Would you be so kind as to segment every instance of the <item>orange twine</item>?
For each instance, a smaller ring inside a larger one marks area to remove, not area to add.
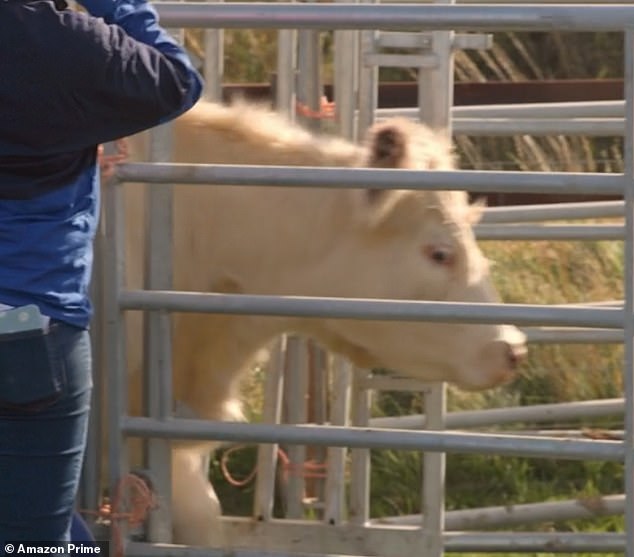
[[[307,118],[316,119],[334,119],[336,115],[336,106],[334,102],[328,101],[327,96],[322,96],[320,100],[320,109],[317,111],[313,110],[304,103],[296,102],[296,113]]]
[[[286,481],[289,475],[294,475],[312,479],[325,478],[326,476],[327,463],[321,463],[311,460],[298,464],[292,463],[286,453],[281,448],[277,448],[277,453],[284,480]],[[221,458],[220,466],[223,476],[230,485],[237,487],[243,487],[252,481],[258,472],[255,466],[248,475],[242,479],[237,479],[229,470],[228,464],[229,456],[233,453],[248,447],[245,445],[238,445],[225,450]]]
[[[105,501],[97,511],[83,509],[79,511],[84,515],[91,516],[109,523],[111,530],[111,538],[115,545],[115,556],[123,557],[123,529],[120,523],[125,523],[130,528],[140,527],[146,520],[150,511],[158,508],[159,504],[157,499],[151,488],[143,478],[136,474],[131,473],[123,477],[117,484],[112,499]],[[298,464],[292,463],[287,455],[282,449],[278,448],[278,457],[285,482],[289,475],[299,475],[305,478],[326,478],[327,464],[317,462],[313,460]],[[229,456],[236,451],[244,449],[247,445],[237,445],[226,450],[223,454],[220,464],[223,475],[229,484],[238,487],[243,487],[249,483],[255,478],[257,471],[256,467],[243,479],[236,479],[229,470],[228,464]]]
[[[141,477],[135,474],[128,474],[119,481],[115,489],[115,493],[111,500],[104,503],[98,511],[81,510],[82,514],[89,515],[109,522],[111,527],[111,537],[115,545],[115,554],[119,557],[123,557],[123,533],[121,523],[125,522],[129,527],[137,527],[144,523],[150,511],[158,507],[158,501],[147,482]]]
[[[108,155],[104,155],[104,145],[98,145],[97,156],[97,161],[100,167],[102,179],[107,180],[113,176],[115,171],[115,165],[126,160],[129,154],[128,149],[128,145],[125,139],[120,139],[114,142],[116,153]]]

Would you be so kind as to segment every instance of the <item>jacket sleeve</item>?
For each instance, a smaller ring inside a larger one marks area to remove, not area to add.
[[[190,90],[184,103],[188,105],[183,111],[191,107],[201,94],[202,86],[202,80],[192,65],[188,56],[174,38],[160,26],[157,11],[145,0],[80,0],[81,4],[94,16],[103,18],[106,23],[117,25],[135,40],[150,46],[157,50],[170,63],[190,82]]]
[[[174,118],[191,108],[201,95],[203,82],[185,52],[171,36],[159,26],[158,15],[152,6],[143,0],[85,0],[86,7],[98,18],[67,10],[62,13],[62,33],[67,36],[61,42],[65,47],[69,66],[64,73],[66,80],[58,87],[58,94],[65,99],[64,105],[70,108],[78,124],[75,128],[77,147],[108,141],[136,133]]]

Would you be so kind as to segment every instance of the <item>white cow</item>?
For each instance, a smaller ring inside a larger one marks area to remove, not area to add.
[[[465,192],[263,187],[176,186],[174,193],[174,289],[210,292],[481,302],[499,301],[490,279],[489,265],[476,244],[472,228],[482,209],[469,205]],[[385,322],[355,320],[189,314],[174,314],[174,393],[179,405],[191,416],[208,419],[239,419],[238,381],[256,352],[281,333],[296,332],[315,338],[328,348],[350,358],[357,366],[389,368],[420,379],[449,381],[470,390],[491,387],[509,379],[525,351],[524,336],[512,326]],[[454,163],[450,142],[425,127],[403,120],[386,121],[374,127],[361,147],[333,137],[317,137],[265,109],[243,103],[229,106],[201,102],[175,123],[175,162],[427,169],[453,169]],[[214,445],[206,443],[178,443],[173,450],[173,514],[175,542],[210,546],[223,542],[218,523],[220,508],[203,463]],[[126,186],[129,287],[142,287],[142,258],[141,231],[144,221],[142,187]],[[131,370],[141,368],[139,315],[131,317]],[[138,138],[132,142],[137,152],[143,141]]]

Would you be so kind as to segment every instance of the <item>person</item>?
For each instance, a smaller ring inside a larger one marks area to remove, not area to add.
[[[85,11],[69,9],[61,0],[0,0],[0,251],[0,554],[8,541],[68,542],[85,447],[92,385],[89,327],[93,310],[88,294],[100,200],[98,146],[169,121],[191,108],[201,95],[203,82],[184,50],[160,25],[156,10],[144,0],[79,0]]]

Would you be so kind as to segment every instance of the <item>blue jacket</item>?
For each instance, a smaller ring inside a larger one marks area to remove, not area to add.
[[[83,0],[82,4],[93,16],[66,9],[58,10],[50,0],[0,0],[0,303],[15,306],[36,302],[44,315],[81,327],[87,326],[92,312],[88,294],[93,254],[92,247],[99,211],[99,173],[96,161],[96,149],[98,144],[130,135],[174,118],[189,109],[201,96],[202,80],[177,42],[159,26],[156,11],[144,0]]]

